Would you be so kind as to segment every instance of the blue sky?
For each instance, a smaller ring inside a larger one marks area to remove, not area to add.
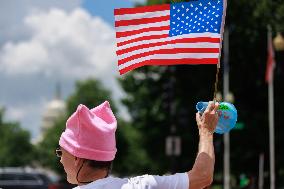
[[[62,96],[65,100],[74,90],[74,83],[78,80],[83,80],[90,77],[94,77],[99,80],[112,92],[116,102],[124,95],[115,78],[119,76],[117,65],[116,65],[114,20],[113,11],[114,8],[131,7],[136,3],[140,3],[145,0],[109,0],[105,1],[85,0],[50,0],[46,1],[30,0],[11,0],[7,1],[0,1],[0,84],[1,88],[0,95],[0,107],[5,107],[5,119],[9,121],[18,121],[22,127],[30,131],[34,140],[39,134],[42,121],[42,117],[48,104],[54,97],[56,83],[60,81],[62,88]],[[121,108],[121,115],[127,115],[126,109]]]
[[[114,21],[113,10],[116,8],[122,8],[133,7],[133,5],[134,3],[128,0],[109,0],[105,1],[99,0],[101,1],[89,0],[84,0],[82,4],[82,6],[86,9],[93,15],[97,15],[101,16],[104,20],[113,25]]]

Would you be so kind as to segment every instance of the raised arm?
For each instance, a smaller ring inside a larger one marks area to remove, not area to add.
[[[192,169],[188,172],[189,180],[189,189],[200,189],[204,188],[212,183],[214,170],[215,158],[213,142],[213,134],[217,124],[218,120],[217,109],[218,111],[219,104],[217,103],[210,102],[207,108],[201,116],[200,113],[196,113],[196,121],[198,126],[199,132],[199,148],[197,156],[194,164]]]

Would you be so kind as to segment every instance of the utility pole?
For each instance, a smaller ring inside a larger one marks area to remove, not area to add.
[[[271,28],[272,27],[268,26],[268,53],[269,53],[271,57],[270,56],[269,62],[270,60],[272,65],[271,76],[270,81],[268,81],[268,102],[269,122],[269,148],[270,166],[270,189],[275,189],[275,141],[274,136],[275,138],[274,129],[274,72],[275,64],[273,47],[272,40],[272,33]]]
[[[224,46],[223,44],[224,50],[224,63],[223,70],[224,68],[223,79],[223,96],[225,101],[227,101],[227,99],[229,92],[229,31],[227,28],[224,33]],[[229,132],[223,135],[224,145],[224,156],[223,154],[224,160],[224,173],[223,171],[224,177],[223,183],[224,185],[224,189],[230,189],[230,136]]]

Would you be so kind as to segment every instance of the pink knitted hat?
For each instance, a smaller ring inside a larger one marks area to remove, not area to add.
[[[115,134],[117,123],[115,116],[114,116],[110,107],[109,102],[105,101],[105,102],[98,106],[90,110],[84,105],[79,105],[75,113],[73,113],[67,121],[65,130],[62,134],[59,141],[59,145],[73,155],[77,157],[91,160],[104,161],[109,161],[114,160],[117,149],[116,150]]]

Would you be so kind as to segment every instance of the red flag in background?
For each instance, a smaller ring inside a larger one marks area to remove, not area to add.
[[[274,52],[272,41],[272,36],[271,29],[268,29],[268,36],[267,40],[268,39],[267,43],[268,49],[268,55],[267,62],[266,73],[265,80],[268,84],[269,83],[272,81],[274,69],[276,64],[275,65]]]

